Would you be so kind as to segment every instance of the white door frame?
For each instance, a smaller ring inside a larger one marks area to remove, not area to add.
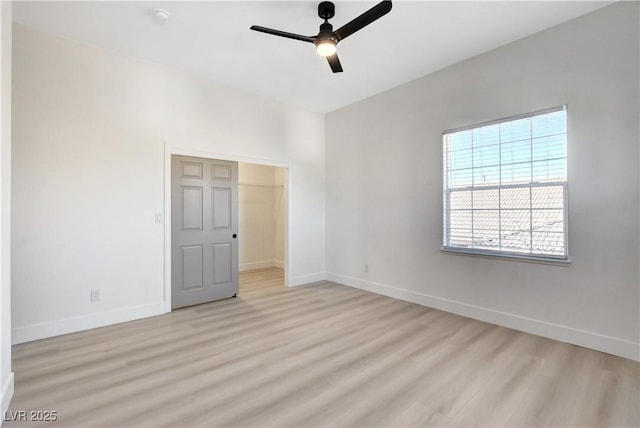
[[[171,177],[171,155],[177,155],[188,156],[256,164],[287,168],[287,197],[285,219],[285,228],[284,253],[285,286],[291,285],[291,263],[289,251],[291,239],[290,217],[291,199],[291,184],[292,180],[289,161],[256,158],[234,154],[213,152],[202,148],[182,146],[173,146],[165,142],[164,149],[164,250],[164,294],[165,312],[171,312]]]

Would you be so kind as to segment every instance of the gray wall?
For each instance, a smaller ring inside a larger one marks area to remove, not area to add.
[[[11,218],[11,87],[12,65],[11,49],[12,45],[12,2],[0,2],[0,9],[0,153],[0,315],[0,416],[3,416],[13,394],[13,374],[11,370],[11,252],[10,246],[11,240],[10,222]]]
[[[638,3],[628,2],[613,5],[458,64],[327,115],[327,275],[329,279],[535,333],[638,359],[639,325],[639,58]],[[568,104],[569,252],[572,263],[567,267],[442,253],[442,130],[557,106]],[[369,264],[370,272],[364,273],[363,264]]]

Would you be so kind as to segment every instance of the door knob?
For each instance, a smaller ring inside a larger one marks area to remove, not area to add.
[[[233,239],[234,237],[234,239],[238,236],[234,233],[232,236]]]

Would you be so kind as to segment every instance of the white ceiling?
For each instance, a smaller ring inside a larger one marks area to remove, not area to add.
[[[320,112],[328,112],[381,92],[447,66],[498,47],[602,7],[613,2],[577,1],[495,2],[395,1],[389,14],[339,44],[339,53],[344,73],[333,74],[324,58],[318,56],[311,44],[250,31],[249,27],[254,24],[306,35],[316,35],[321,21],[317,15],[317,2],[230,1],[170,2],[66,2],[14,2],[14,20],[31,27],[86,43],[201,75],[218,83]],[[376,1],[337,2],[332,24],[338,28],[374,5]],[[170,21],[163,25],[154,20],[151,11],[156,8],[166,9],[170,14]]]

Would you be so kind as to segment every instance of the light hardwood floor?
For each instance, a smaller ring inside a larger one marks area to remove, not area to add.
[[[39,426],[83,427],[300,426],[594,426],[639,426],[640,363],[327,282],[290,289],[283,287],[283,273],[277,268],[242,273],[240,297],[178,310],[166,315],[14,346],[15,395],[9,410],[56,410],[58,420],[54,423],[4,422],[6,427]]]

